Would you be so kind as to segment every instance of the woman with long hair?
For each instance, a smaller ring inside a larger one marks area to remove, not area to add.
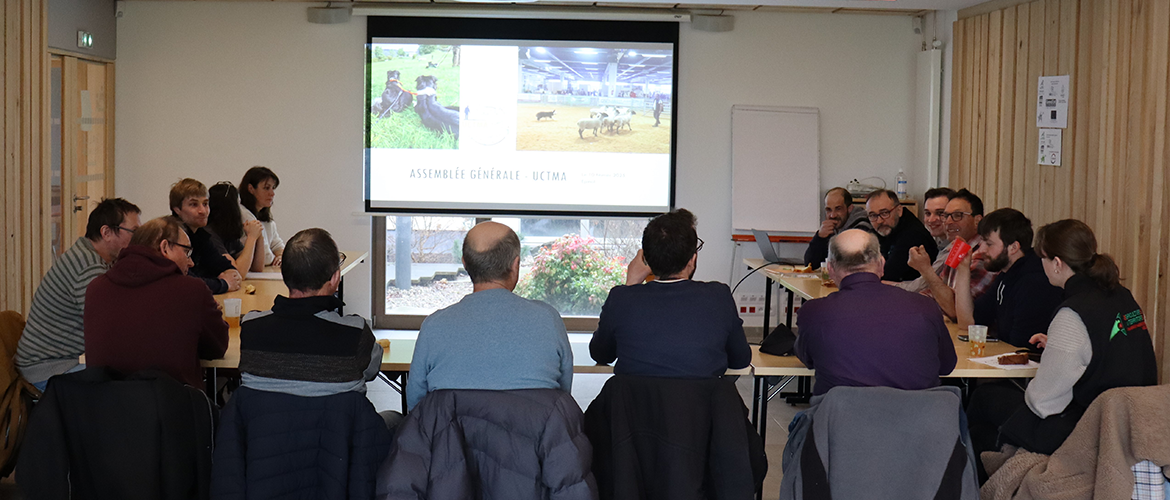
[[[262,261],[263,265],[279,266],[284,248],[284,243],[277,231],[276,224],[271,212],[275,194],[275,190],[279,185],[279,178],[272,170],[262,166],[254,166],[245,173],[241,181],[239,192],[242,208],[241,213],[242,219],[245,223],[251,220],[259,220],[263,228],[263,243],[264,257]]]
[[[206,229],[220,238],[242,278],[246,278],[248,271],[263,271],[263,249],[258,243],[264,231],[260,221],[254,220],[243,222],[237,189],[229,182],[223,181],[208,189],[210,213]]]
[[[1156,361],[1151,338],[1139,306],[1128,289],[1119,284],[1119,268],[1109,255],[1097,253],[1097,242],[1091,229],[1080,220],[1066,219],[1043,226],[1037,233],[1034,248],[1041,258],[1045,273],[1052,285],[1064,288],[1064,298],[1045,333],[1036,333],[1030,341],[1044,349],[1036,375],[1022,395],[1022,402],[1016,397],[1016,408],[999,427],[999,444],[1012,444],[1037,453],[1051,454],[1064,442],[1092,401],[1104,391],[1116,387],[1156,385],[1158,381]]]

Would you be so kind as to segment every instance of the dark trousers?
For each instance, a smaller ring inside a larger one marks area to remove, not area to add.
[[[1008,381],[1001,381],[982,384],[973,391],[967,409],[968,423],[980,484],[986,481],[988,476],[981,461],[981,453],[987,451],[998,451],[1002,443],[999,439],[1001,426],[1021,408],[1030,412],[1025,404],[1023,390]]]

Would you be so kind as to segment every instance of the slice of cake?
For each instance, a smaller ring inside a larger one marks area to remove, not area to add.
[[[1027,352],[1023,353],[1006,354],[998,357],[998,363],[1001,365],[1026,365],[1029,361]]]

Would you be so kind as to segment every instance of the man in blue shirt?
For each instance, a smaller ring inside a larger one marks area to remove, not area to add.
[[[470,389],[503,390],[539,388],[558,388],[571,393],[573,370],[573,356],[563,321],[556,309],[542,302],[520,297],[512,293],[519,280],[520,242],[515,232],[507,226],[493,222],[482,222],[469,231],[463,243],[463,263],[473,283],[473,292],[457,303],[432,314],[422,324],[415,347],[407,385],[407,409],[412,409],[431,391],[446,389]]]
[[[702,241],[697,237],[694,215],[683,208],[654,218],[645,228],[642,241],[643,248],[629,265],[626,286],[613,287],[600,314],[598,327],[590,344],[591,358],[600,363],[611,363],[616,359],[614,374],[682,378],[708,378],[722,376],[728,368],[739,369],[750,365],[751,354],[733,298],[726,283],[692,281]],[[657,279],[644,283],[652,272]]]
[[[881,283],[880,276],[885,264],[877,237],[870,233],[856,229],[843,232],[830,241],[828,271],[839,287],[839,291],[805,303],[799,314],[795,350],[798,357],[808,368],[816,370],[814,395],[824,394],[836,386],[881,386],[909,390],[925,389],[939,385],[939,377],[950,373],[958,362],[954,345],[937,304],[930,298]]]

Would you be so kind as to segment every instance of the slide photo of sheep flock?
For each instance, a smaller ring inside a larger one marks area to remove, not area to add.
[[[458,149],[460,117],[460,47],[456,45],[374,44],[370,56],[370,148]]]
[[[517,115],[517,150],[643,153],[669,154],[671,142],[673,51],[576,47],[519,47],[520,81]]]

